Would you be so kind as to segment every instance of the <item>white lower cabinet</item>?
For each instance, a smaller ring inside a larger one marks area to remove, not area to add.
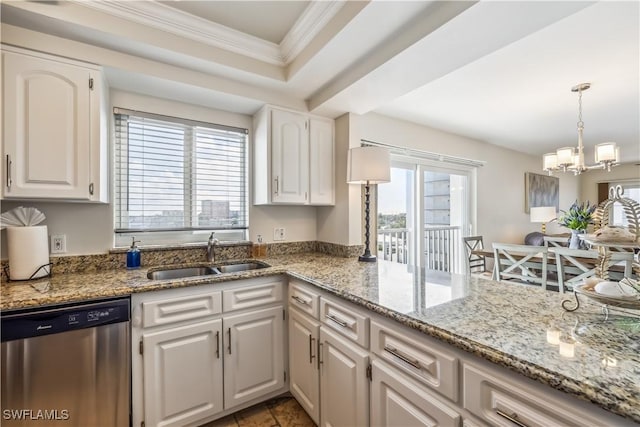
[[[145,334],[141,335],[144,348],[143,370],[145,397],[144,402],[145,424],[149,426],[181,426],[215,414],[223,410],[222,380],[223,376],[223,364],[220,352],[220,337],[222,330],[222,319],[217,319]]]
[[[132,295],[132,341],[134,352],[132,359],[132,426],[139,427],[197,426],[286,391],[284,309],[282,304],[283,278],[278,276],[158,291]],[[239,301],[243,304],[226,304],[222,301]]]
[[[369,363],[369,352],[363,349],[354,343],[330,331],[324,325],[320,330],[320,377],[321,405],[320,426],[369,426],[369,380],[367,376],[367,370]]]
[[[318,321],[300,313],[295,308],[289,308],[289,357],[290,392],[317,425],[320,421],[320,393],[319,360],[317,356],[320,325]]]
[[[379,360],[373,360],[372,365],[371,402],[371,426],[433,426],[454,427],[460,425],[461,415],[455,410],[427,391],[426,387],[405,375],[397,369],[390,366]]]
[[[231,316],[225,316],[223,321],[226,341],[224,361],[225,365],[224,376],[224,393],[225,409],[231,408],[283,387],[285,382],[283,338],[283,306],[278,306],[267,309]]]

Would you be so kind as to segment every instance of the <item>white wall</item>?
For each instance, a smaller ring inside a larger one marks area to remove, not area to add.
[[[494,242],[522,243],[525,235],[533,231],[540,231],[540,225],[531,223],[524,209],[524,172],[544,173],[541,169],[541,158],[520,153],[484,142],[444,132],[424,126],[376,114],[371,113],[366,115],[353,117],[358,123],[361,138],[377,142],[467,158],[486,162],[485,166],[479,168],[477,172],[477,217],[476,232],[484,236],[485,247]],[[560,208],[568,207],[576,198],[579,193],[579,180],[571,174],[561,174],[560,179]],[[548,232],[552,233],[565,231],[553,223],[548,226]]]

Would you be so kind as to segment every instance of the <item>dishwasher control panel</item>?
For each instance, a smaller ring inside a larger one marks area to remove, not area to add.
[[[0,318],[2,338],[2,342],[18,339],[23,339],[81,329],[121,322],[127,322],[130,318],[130,298],[119,298],[121,299],[99,302],[74,304],[57,307],[50,307],[45,309],[25,310],[13,313],[3,313]]]

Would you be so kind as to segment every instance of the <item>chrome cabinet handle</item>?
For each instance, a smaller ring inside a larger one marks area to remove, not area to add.
[[[291,298],[297,302],[304,305],[308,305],[307,301],[304,300],[296,295],[292,295]]]
[[[11,169],[12,163],[10,159],[10,155],[6,155],[6,182],[7,188],[11,188],[12,183],[11,176]]]
[[[504,418],[513,423],[519,427],[530,427],[526,424],[521,422],[522,421],[517,420],[518,417],[516,413],[513,413],[510,415],[500,410],[496,409],[495,411],[497,415],[498,415]]]
[[[277,195],[279,192],[279,178],[277,175],[275,178],[275,194]]]
[[[321,359],[322,351],[322,346],[323,346],[322,342],[318,341],[318,355],[317,359],[318,365],[317,363],[317,368],[320,369],[320,365],[324,363],[323,362]]]
[[[220,356],[220,339],[219,341],[220,336],[220,332],[218,331],[216,331],[216,356],[219,360]]]
[[[383,349],[399,359],[407,363],[417,369],[421,370],[422,366],[418,360],[410,358],[409,356],[405,354],[393,347],[385,345]]]
[[[325,317],[330,320],[343,327],[349,327],[348,323],[332,315],[328,314]]]
[[[231,330],[232,329],[228,328],[228,353],[230,354],[232,353],[231,346]]]
[[[90,183],[89,188],[89,194],[92,195],[94,194],[94,184],[92,183]]]
[[[313,342],[316,340],[311,336],[313,335],[309,334],[309,363],[312,364],[313,364],[313,360],[315,357],[315,355],[313,355]]]

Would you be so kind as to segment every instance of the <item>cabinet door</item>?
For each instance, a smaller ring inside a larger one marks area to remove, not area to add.
[[[284,387],[284,372],[283,310],[282,306],[270,308],[224,318],[225,348],[224,394],[225,410]]]
[[[372,364],[371,403],[371,426],[459,426],[461,417],[457,412],[427,392],[426,388],[395,369],[376,359]]]
[[[334,140],[333,121],[313,118],[309,120],[309,188],[310,193],[309,198],[309,203],[315,205],[332,205],[335,203],[334,196]]]
[[[319,366],[317,354],[320,323],[298,312],[294,309],[290,309],[289,324],[289,355],[290,377],[290,390],[292,394],[309,415],[314,422],[318,425],[320,416],[319,408],[320,398],[319,373]]]
[[[307,202],[308,195],[309,165],[309,149],[308,124],[307,119],[304,115],[280,110],[271,110],[271,129],[272,193],[272,203],[288,203],[303,204]]]
[[[3,196],[7,198],[37,198],[90,199],[90,190],[91,92],[89,87],[92,70],[56,61],[8,52],[3,52],[4,103],[4,156],[3,163],[6,168]]]
[[[323,326],[320,328],[321,384],[321,409],[320,426],[364,426],[369,425],[369,382],[366,374],[369,358],[368,353],[355,344],[332,333]]]
[[[183,426],[220,412],[223,408],[222,385],[222,320],[218,319],[198,323],[191,325],[168,329],[158,332],[142,334],[144,346],[143,364],[144,380],[144,423],[149,426]]]

